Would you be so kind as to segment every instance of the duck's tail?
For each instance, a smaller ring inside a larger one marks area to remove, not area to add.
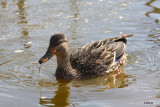
[[[131,37],[136,35],[135,34],[131,34],[131,35],[124,34],[123,36],[119,37],[116,38],[115,42],[119,42],[120,41],[125,43],[126,45],[127,41],[127,37]]]
[[[129,35],[125,34],[122,36],[121,37],[121,38],[125,38],[135,36],[137,34],[133,34]]]

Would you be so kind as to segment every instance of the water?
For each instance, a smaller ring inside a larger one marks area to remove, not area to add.
[[[95,1],[87,0],[9,0],[1,0],[0,3],[0,98],[0,105],[3,107],[30,107],[45,106],[49,107],[54,106],[58,107],[62,106],[81,107],[85,106],[89,107],[91,106],[95,107],[126,106],[160,106],[160,37],[160,0],[154,0],[93,0]],[[54,57],[49,61],[41,66],[41,71],[39,74],[39,66],[38,61],[44,54],[47,49],[50,36],[56,33],[64,33],[69,40],[70,46],[72,51],[81,46],[92,41],[100,40],[109,37],[119,36],[125,33],[128,34],[136,34],[136,36],[129,38],[126,51],[128,55],[127,62],[123,68],[123,72],[119,75],[113,74],[83,81],[79,81],[65,82],[56,80],[54,75],[57,64],[56,63],[56,58]],[[153,104],[144,104],[147,102],[153,102]]]

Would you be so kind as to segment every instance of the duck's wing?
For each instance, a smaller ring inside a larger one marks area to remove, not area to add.
[[[88,44],[84,45],[83,47],[78,49],[70,55],[73,57],[81,56],[82,55],[83,56],[88,55],[91,51],[96,50],[104,46],[108,46],[108,48],[111,48],[111,49],[108,50],[111,50],[113,48],[110,47],[109,43],[110,44],[121,41],[122,42],[126,44],[127,43],[127,39],[125,38],[133,36],[136,34],[128,35],[124,34],[123,36],[119,37],[106,38],[106,39],[95,42]]]
[[[115,60],[124,53],[126,40],[126,35],[125,37],[124,35],[120,37],[108,38],[104,40],[99,41],[89,44],[88,44],[77,50],[73,53],[71,55],[70,62],[71,60],[72,67],[82,74],[87,75],[94,75],[101,74],[105,71],[108,71],[112,63],[114,63]]]

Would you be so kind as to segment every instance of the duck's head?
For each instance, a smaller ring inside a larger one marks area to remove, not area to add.
[[[62,54],[64,51],[65,50],[68,48],[68,44],[66,36],[63,34],[54,34],[50,39],[50,41],[48,49],[46,53],[39,61],[40,65],[41,64],[48,61],[52,56]]]

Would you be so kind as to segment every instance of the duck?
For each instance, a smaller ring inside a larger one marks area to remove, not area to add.
[[[68,81],[75,79],[85,79],[99,76],[104,75],[117,70],[120,66],[125,64],[126,57],[127,55],[125,52],[126,45],[127,41],[127,38],[130,37],[134,36],[135,34],[128,35],[126,34],[123,35],[118,37],[114,37],[108,38],[94,42],[89,43],[76,50],[72,53],[70,55],[70,49],[67,37],[63,34],[59,33],[52,36],[51,35],[50,42],[48,48],[46,52],[42,58],[40,58],[39,63],[40,64],[47,62],[51,57],[55,55],[57,60],[57,66],[56,70],[55,75],[56,78],[62,80],[70,80]]]

